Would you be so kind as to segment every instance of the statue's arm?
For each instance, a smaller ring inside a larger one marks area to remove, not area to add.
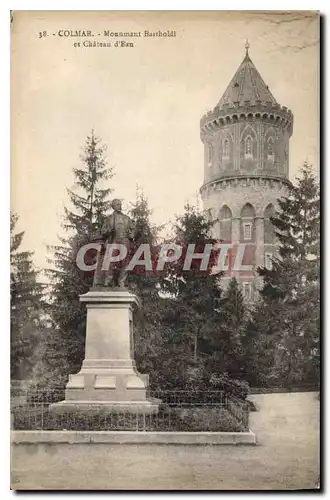
[[[101,229],[101,233],[103,238],[106,239],[110,237],[113,233],[114,229],[113,225],[114,220],[113,219],[113,215],[110,215],[110,216],[106,218],[104,223]]]
[[[129,218],[128,229],[128,235],[129,239],[134,240],[136,239],[136,226],[133,220]]]
[[[113,230],[113,220],[112,216],[108,216],[105,220],[99,231],[95,236],[94,240],[96,241],[101,240],[105,241],[111,234]]]

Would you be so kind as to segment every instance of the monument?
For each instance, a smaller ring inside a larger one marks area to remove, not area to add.
[[[157,413],[160,400],[147,397],[148,375],[142,375],[137,371],[134,359],[133,336],[133,312],[141,306],[138,297],[129,291],[126,284],[127,273],[125,267],[125,260],[108,266],[103,266],[104,260],[107,253],[107,244],[120,244],[125,246],[128,255],[134,239],[135,234],[134,224],[128,216],[122,213],[121,201],[117,199],[112,202],[113,213],[106,219],[96,240],[101,242],[101,249],[98,254],[94,276],[93,285],[90,291],[80,297],[81,302],[86,303],[87,311],[85,351],[85,358],[79,373],[70,375],[65,392],[65,400],[52,405],[52,409],[56,411],[67,410],[71,411],[84,410],[99,412],[123,411],[145,413]]]

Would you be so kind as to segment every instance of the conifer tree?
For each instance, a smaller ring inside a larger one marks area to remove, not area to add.
[[[235,277],[230,280],[230,281],[219,302],[219,326],[217,330],[210,332],[210,337],[213,353],[209,363],[212,372],[221,369],[223,372],[236,379],[240,379],[244,377],[244,354],[243,347],[246,318],[246,309],[242,292]]]
[[[263,383],[281,383],[287,385],[305,383],[312,380],[317,384],[319,360],[319,264],[320,260],[319,237],[320,213],[319,186],[312,172],[311,166],[305,163],[301,170],[296,184],[291,186],[287,196],[279,201],[279,209],[271,219],[279,244],[279,256],[273,259],[272,269],[258,269],[265,283],[261,293],[261,302],[257,306],[248,330],[255,349],[253,363],[253,378]]]
[[[33,252],[27,251],[20,251],[20,247],[24,236],[24,232],[14,233],[18,219],[17,213],[10,213],[10,258],[11,270],[10,274],[11,302],[11,378],[19,380],[29,378],[31,374],[31,357],[36,345],[37,345],[43,324],[42,318],[43,314],[43,285],[38,281],[39,276],[32,262]]]
[[[153,265],[153,271],[147,271],[142,267],[135,268],[128,276],[128,286],[137,293],[141,301],[142,305],[141,309],[134,315],[134,330],[135,358],[139,372],[150,374],[150,382],[153,386],[158,383],[158,375],[157,371],[163,354],[162,347],[163,343],[162,334],[162,319],[164,304],[164,300],[159,295],[159,288],[158,284],[159,278],[155,270],[156,261],[158,254],[158,236],[162,226],[155,226],[151,219],[152,215],[152,211],[149,207],[149,203],[142,190],[138,190],[135,202],[131,204],[129,215],[133,219],[135,228],[135,238],[133,251],[136,251],[141,244],[148,244]]]
[[[320,258],[319,240],[320,220],[320,210],[319,187],[313,174],[311,165],[305,163],[300,172],[296,185],[291,185],[287,197],[278,200],[279,210],[271,220],[277,237],[279,241],[279,258],[275,259],[271,270],[263,269],[260,273],[277,294],[283,297],[296,293],[298,287],[309,281],[314,281],[318,279]],[[286,274],[287,279],[283,280]]]
[[[152,215],[152,211],[149,207],[148,199],[144,195],[143,190],[138,190],[135,202],[131,204],[129,211],[130,216],[134,222],[135,232],[135,240],[133,244],[133,251],[136,251],[141,244],[149,244],[151,259],[154,267],[158,252],[157,246],[158,242],[158,236],[163,226],[157,226],[152,223],[151,219]],[[129,274],[129,284],[132,288],[136,288],[142,299],[146,300],[155,294],[158,296],[157,285],[158,281],[158,277],[154,271],[146,271],[145,268],[136,268]]]
[[[112,189],[105,188],[103,183],[113,177],[113,168],[106,168],[105,149],[93,132],[88,136],[81,156],[82,167],[73,169],[75,185],[73,190],[67,189],[71,206],[64,209],[64,216],[62,226],[65,231],[66,235],[60,238],[60,244],[49,248],[53,255],[49,261],[53,266],[48,272],[52,283],[51,300],[51,314],[53,329],[40,347],[38,354],[39,362],[35,370],[37,379],[44,379],[44,385],[54,385],[63,386],[67,379],[68,374],[77,372],[84,357],[86,307],[79,302],[79,295],[87,292],[91,286],[93,278],[93,273],[84,273],[78,267],[76,261],[76,253],[83,245],[91,242],[98,232],[101,225],[110,208],[109,196]]]
[[[202,383],[202,378],[206,376],[205,371],[205,359],[210,353],[210,347],[208,339],[209,332],[218,329],[219,314],[216,308],[217,301],[220,297],[219,276],[211,272],[215,263],[214,259],[215,253],[211,254],[207,269],[202,272],[200,268],[202,262],[198,259],[194,259],[186,271],[184,267],[185,252],[183,257],[175,262],[166,265],[164,274],[160,279],[161,292],[170,297],[171,306],[163,320],[170,334],[167,343],[172,355],[169,360],[172,367],[170,371],[174,372],[173,365],[176,364],[177,377],[190,383]],[[209,236],[212,224],[207,217],[194,207],[187,204],[183,215],[177,217],[174,228],[175,236],[175,242],[185,249],[190,243],[195,245],[194,253],[201,253],[205,249],[205,245],[215,243]]]

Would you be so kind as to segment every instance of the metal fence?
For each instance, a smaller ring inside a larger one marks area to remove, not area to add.
[[[193,390],[151,390],[149,395],[160,400],[164,403],[171,406],[187,406],[216,405],[225,405],[228,396],[226,395],[224,391],[214,390],[209,391]]]
[[[157,397],[162,401],[157,414],[145,414],[141,412],[118,411],[104,412],[94,415],[86,411],[57,413],[50,408],[50,404],[64,399],[64,391],[28,391],[24,394],[19,395],[21,403],[12,405],[11,412],[12,429],[21,430],[98,430],[121,431],[125,430],[134,431],[207,431],[211,432],[220,431],[246,431],[249,427],[249,408],[246,402],[236,397],[226,394],[222,391],[181,391],[157,390],[150,393],[151,397]]]

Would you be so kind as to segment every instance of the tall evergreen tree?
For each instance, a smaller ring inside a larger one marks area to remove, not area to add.
[[[252,362],[254,380],[264,383],[281,383],[287,385],[303,383],[312,380],[317,384],[319,359],[319,264],[320,260],[319,237],[320,213],[319,186],[314,176],[310,165],[304,164],[296,184],[291,186],[287,196],[279,201],[279,209],[271,219],[279,244],[279,256],[273,259],[272,269],[258,269],[265,283],[261,293],[261,303],[257,306],[248,330],[255,349]]]
[[[219,328],[216,330],[211,330],[209,334],[213,352],[209,361],[209,365],[212,372],[219,371],[219,368],[223,372],[236,379],[240,379],[244,378],[244,337],[246,318],[246,309],[242,292],[235,277],[230,280],[230,281],[219,303]]]
[[[138,369],[142,373],[148,373],[150,376],[150,383],[154,386],[158,384],[158,369],[163,352],[162,319],[164,312],[165,303],[164,299],[160,297],[158,284],[159,278],[155,271],[147,271],[142,267],[136,267],[129,275],[128,280],[128,284],[138,295],[142,303],[142,306],[138,313],[134,315],[134,331],[135,357]],[[129,213],[134,222],[135,230],[135,238],[133,251],[137,250],[141,244],[148,244],[154,269],[158,253],[158,237],[161,227],[154,225],[151,219],[152,215],[152,211],[149,207],[149,203],[142,190],[138,190],[135,202],[131,204]]]
[[[129,214],[134,222],[135,232],[135,240],[133,246],[133,251],[136,251],[141,244],[148,244],[149,246],[152,261],[154,265],[158,255],[157,243],[158,245],[158,236],[163,226],[157,226],[152,223],[151,219],[152,215],[152,211],[149,207],[148,199],[145,196],[142,190],[138,190],[135,202],[131,204]],[[140,268],[135,268],[129,276],[129,284],[132,288],[136,288],[143,300],[154,299],[154,294],[158,295],[158,291],[157,287],[158,281],[158,277],[154,271],[147,271],[142,267]]]
[[[205,357],[210,354],[210,349],[208,337],[210,331],[219,329],[219,314],[216,307],[217,301],[220,297],[219,276],[212,273],[215,254],[211,254],[209,264],[205,271],[201,271],[201,261],[194,258],[188,270],[184,269],[185,251],[183,257],[175,262],[166,264],[164,274],[160,279],[161,290],[171,301],[171,307],[163,319],[170,335],[166,342],[173,355],[169,358],[172,374],[175,363],[178,378],[193,383],[197,381],[202,382],[202,378],[206,376],[205,371]],[[206,245],[215,243],[209,236],[212,224],[206,216],[190,205],[186,205],[184,214],[177,217],[174,228],[175,236],[175,242],[185,250],[190,243],[195,245],[194,253],[202,253]]]
[[[51,314],[53,329],[40,347],[39,352],[39,363],[36,368],[36,377],[40,379],[42,375],[45,379],[45,384],[55,384],[63,386],[69,373],[74,373],[78,371],[84,356],[86,309],[84,305],[79,302],[79,295],[87,292],[92,284],[93,273],[87,274],[79,269],[76,262],[76,255],[79,248],[88,243],[95,237],[110,207],[109,196],[112,190],[101,185],[113,176],[113,169],[106,167],[105,148],[92,130],[92,135],[88,136],[81,157],[82,167],[73,169],[75,185],[73,190],[67,189],[71,206],[64,209],[64,218],[62,226],[67,235],[60,238],[60,245],[48,248],[54,255],[49,261],[52,265],[52,269],[48,270],[52,285],[51,298]]]
[[[319,274],[320,252],[319,240],[320,220],[320,209],[319,186],[313,174],[311,165],[305,163],[300,172],[296,185],[291,185],[287,196],[279,200],[279,211],[270,219],[275,229],[275,233],[279,241],[279,258],[274,260],[272,270],[262,269],[260,273],[274,290],[283,297],[296,293],[298,288],[306,282],[318,280]],[[284,274],[288,275],[287,280],[283,282]]]
[[[39,277],[32,260],[33,252],[27,251],[20,251],[20,247],[24,236],[24,232],[14,233],[18,219],[17,213],[10,213],[10,259],[11,269],[10,276],[11,298],[11,378],[19,380],[29,378],[31,374],[31,357],[39,338],[43,324],[43,286],[39,281]]]

